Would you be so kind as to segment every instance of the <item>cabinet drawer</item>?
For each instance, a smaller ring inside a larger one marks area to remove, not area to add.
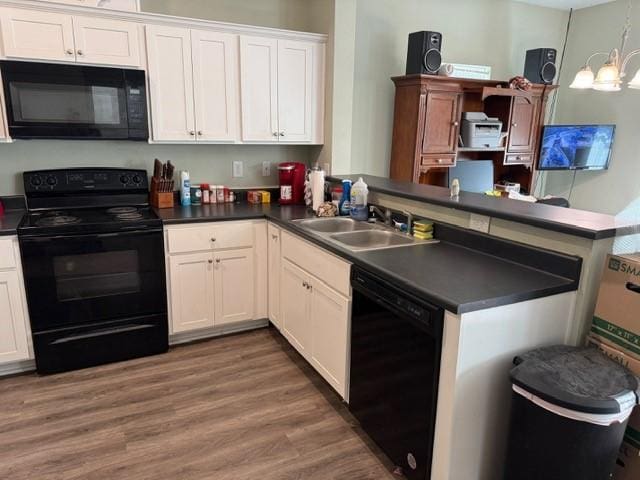
[[[448,167],[456,165],[456,155],[425,155],[421,157],[421,165],[426,166],[441,166]]]
[[[281,248],[282,256],[303,269],[320,280],[324,282],[346,297],[350,297],[350,264],[319,248],[284,231],[281,231]]]
[[[505,157],[504,164],[533,164],[533,154],[507,154]]]
[[[168,249],[170,253],[182,253],[218,249],[252,247],[254,243],[253,224],[244,222],[240,223],[226,222],[222,222],[214,224],[202,224],[198,226],[169,229],[167,233],[168,245]]]
[[[7,268],[16,268],[16,261],[14,253],[13,239],[9,237],[4,238],[0,238],[0,268],[4,269]]]

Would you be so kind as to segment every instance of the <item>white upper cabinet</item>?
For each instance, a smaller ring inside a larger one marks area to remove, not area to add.
[[[3,55],[8,58],[54,61],[78,62],[105,65],[140,67],[140,59],[139,44],[140,40],[138,24],[124,21],[37,11],[9,8],[0,8],[0,25],[2,29]]]
[[[278,66],[277,62],[278,50],[278,41],[273,39],[257,37],[241,36],[240,43],[241,71],[242,125],[242,139],[246,141],[273,142],[278,142],[279,138],[278,125]]]
[[[249,142],[271,143],[275,142],[304,143],[323,143],[322,127],[324,111],[324,46],[305,41],[279,40],[261,37],[241,36],[240,45],[242,125],[242,140]]]
[[[238,139],[238,96],[237,61],[238,39],[237,35],[161,26],[147,26],[148,75],[150,88],[153,141],[182,142],[221,142],[232,143]]]
[[[136,67],[140,65],[139,26],[135,23],[123,21],[89,17],[75,16],[73,22],[77,61],[98,64],[129,66]]]
[[[280,142],[311,142],[312,138],[313,98],[312,90],[313,84],[313,46],[307,42],[293,41],[278,41],[278,126]]]
[[[166,140],[170,141],[191,142],[196,142],[193,87],[190,32],[188,29],[160,26],[146,26],[146,32],[148,63],[148,80],[150,88],[150,102],[153,139],[157,141]]]
[[[8,58],[24,58],[40,60],[63,61],[76,61],[72,17],[68,15],[9,8],[0,8],[0,23],[4,56]]]
[[[191,39],[193,76],[197,137],[197,141],[234,141],[238,134],[238,57],[237,53],[238,45],[238,39],[237,35],[195,30],[191,30]]]

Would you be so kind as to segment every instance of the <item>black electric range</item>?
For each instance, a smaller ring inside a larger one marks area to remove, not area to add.
[[[166,287],[162,223],[147,204],[148,177],[144,170],[91,168],[25,172],[23,176],[28,212],[18,228],[18,232],[37,369],[41,373],[53,373],[163,352],[168,349]]]

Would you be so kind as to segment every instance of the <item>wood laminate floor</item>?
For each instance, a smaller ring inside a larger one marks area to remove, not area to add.
[[[32,374],[0,379],[0,478],[14,480],[201,480],[271,480],[394,479],[386,460],[360,431],[345,407],[331,390],[272,328],[255,331],[174,348],[167,354],[45,377]]]

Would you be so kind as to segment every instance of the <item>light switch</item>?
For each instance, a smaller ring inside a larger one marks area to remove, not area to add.
[[[234,178],[243,177],[243,162],[241,161],[233,161],[233,176]]]
[[[262,164],[262,176],[267,177],[271,175],[271,162],[267,161],[263,161]]]

